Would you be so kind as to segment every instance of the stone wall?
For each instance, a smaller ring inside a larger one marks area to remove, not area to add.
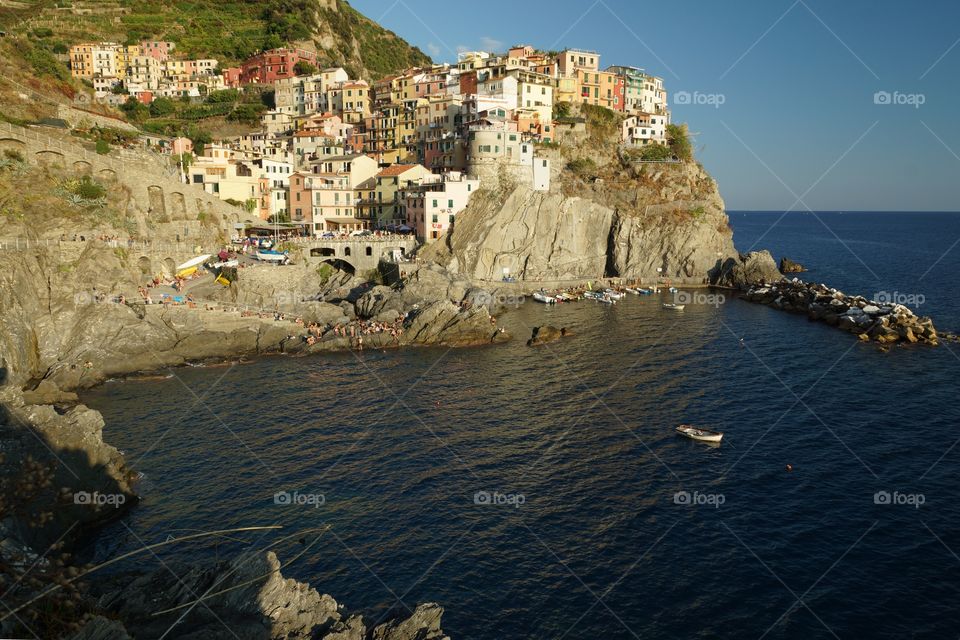
[[[71,169],[79,175],[91,175],[105,184],[114,196],[119,196],[128,218],[137,221],[140,235],[148,238],[151,234],[151,228],[168,237],[202,237],[212,225],[229,238],[235,223],[255,220],[246,211],[228,204],[197,186],[182,183],[175,169],[163,165],[161,159],[129,153],[122,158],[92,153],[80,145],[48,136],[38,131],[0,122],[0,151],[9,149],[18,152],[29,162]]]

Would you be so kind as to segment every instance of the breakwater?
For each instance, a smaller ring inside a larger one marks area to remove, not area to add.
[[[805,282],[798,279],[792,279],[770,284],[754,285],[747,290],[743,297],[748,301],[769,306],[780,310],[807,315],[810,321],[820,321],[857,335],[861,341],[874,341],[881,344],[908,343],[920,343],[935,346],[939,344],[937,331],[931,318],[919,316],[905,305],[869,300],[862,296],[851,296],[823,284]]]

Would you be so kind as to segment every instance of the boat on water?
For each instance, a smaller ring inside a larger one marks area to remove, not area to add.
[[[624,298],[625,294],[617,291],[613,289],[606,289],[604,293],[608,297],[612,299],[617,300]]]
[[[678,293],[678,289],[674,287],[670,287],[668,291],[672,294],[674,294]]]
[[[705,442],[718,443],[722,440],[724,434],[720,432],[697,428],[690,425],[678,425],[676,430],[679,434],[692,439]]]
[[[639,295],[651,295],[655,293],[655,291],[651,289],[642,288],[637,290]]]
[[[678,311],[682,311],[685,309],[685,305],[681,304],[667,303],[663,303],[663,308],[666,309]]]
[[[638,289],[629,287],[624,289],[625,292],[634,295],[640,295],[640,291]]]
[[[554,297],[538,291],[533,293],[533,299],[538,302],[546,304],[555,304],[558,300]]]

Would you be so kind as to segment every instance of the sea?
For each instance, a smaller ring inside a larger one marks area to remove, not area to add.
[[[960,344],[879,348],[826,325],[732,298],[723,291],[697,291],[683,313],[661,308],[671,296],[628,297],[613,307],[587,301],[549,307],[530,301],[500,318],[516,339],[506,345],[464,349],[430,348],[294,357],[265,357],[246,364],[172,370],[165,379],[115,381],[84,393],[83,400],[105,416],[104,438],[124,451],[131,466],[142,473],[140,505],[92,539],[86,552],[99,560],[193,534],[246,527],[283,527],[199,538],[145,552],[115,570],[163,568],[159,561],[202,562],[230,558],[250,549],[273,549],[284,564],[283,575],[305,581],[374,624],[431,601],[444,606],[443,628],[453,639],[866,638],[946,638],[960,635]],[[906,303],[945,331],[960,330],[960,215],[944,213],[730,212],[737,247],[742,252],[763,247],[809,267],[801,277],[872,298]],[[533,326],[565,326],[573,336],[539,348],[525,346]],[[720,446],[695,442],[674,433],[681,422],[725,432]]]

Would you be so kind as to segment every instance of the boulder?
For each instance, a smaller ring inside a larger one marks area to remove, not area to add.
[[[729,284],[745,290],[755,284],[772,283],[781,281],[783,277],[769,251],[763,250],[740,255],[738,261],[733,265],[727,282],[720,284]]]
[[[559,328],[552,326],[533,327],[531,338],[527,342],[527,346],[539,346],[554,342],[571,335],[566,328]]]
[[[779,266],[779,271],[784,274],[789,273],[799,273],[807,271],[807,270],[804,266],[785,257],[782,257]]]

